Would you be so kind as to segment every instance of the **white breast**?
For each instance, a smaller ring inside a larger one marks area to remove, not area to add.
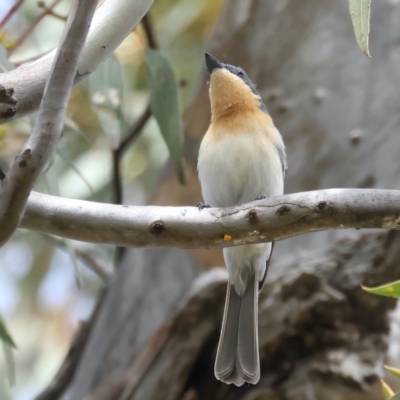
[[[204,201],[214,207],[232,206],[252,201],[262,195],[269,197],[283,194],[283,179],[281,163],[277,149],[264,132],[244,132],[240,134],[236,133],[232,135],[217,135],[217,139],[205,136],[202,142],[199,153],[198,170]]]

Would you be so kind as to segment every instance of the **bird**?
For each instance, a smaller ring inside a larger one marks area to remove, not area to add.
[[[204,203],[198,203],[199,210],[210,207],[230,207],[269,197],[282,195],[284,190],[284,180],[287,167],[285,146],[281,135],[274,123],[256,87],[242,68],[221,62],[206,52],[205,59],[209,80],[208,84],[211,109],[211,123],[202,140],[199,151],[197,169]],[[215,363],[214,372],[217,379],[227,384],[242,386],[245,382],[256,384],[260,378],[260,367],[258,343],[258,296],[266,277],[273,248],[273,243],[263,243],[234,246],[222,249],[229,276],[221,331]]]

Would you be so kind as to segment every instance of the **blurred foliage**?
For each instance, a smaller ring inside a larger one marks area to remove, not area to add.
[[[40,234],[19,230],[7,245],[0,249],[0,310],[18,347],[13,353],[15,357],[16,385],[11,391],[6,373],[0,372],[0,400],[21,400],[30,399],[51,381],[67,351],[72,337],[80,321],[90,315],[101,280],[76,257],[76,248],[99,257],[107,264],[112,265],[114,250],[112,246],[85,244],[69,241],[68,245],[56,248],[52,239]],[[150,102],[145,53],[147,42],[144,28],[140,24],[127,37],[112,56],[93,74],[72,91],[62,140],[52,162],[37,183],[35,190],[75,198],[104,202],[109,202],[112,197],[112,149],[118,144],[124,131],[135,123]],[[158,0],[150,10],[160,54],[170,66],[176,85],[176,101],[181,115],[189,104],[200,83],[199,78],[206,44],[221,10],[223,0]],[[121,175],[125,202],[131,204],[143,204],[149,201],[156,188],[160,171],[168,161],[169,151],[156,120],[151,118],[140,135],[124,153],[121,164]],[[46,16],[7,61],[4,49],[0,47],[0,73],[27,60],[33,59],[57,46],[65,22],[52,14]],[[35,115],[0,126],[0,168],[6,171],[10,163],[21,148],[30,133]],[[25,0],[19,10],[0,31],[0,41],[9,48],[43,11],[34,0]],[[62,0],[53,11],[60,16],[67,14],[71,0]],[[0,5],[0,21],[14,4],[14,0],[1,0]],[[73,265],[82,273],[82,288],[77,288]],[[0,369],[5,368],[5,358],[0,357]]]
[[[0,317],[0,339],[4,342],[12,347],[16,348],[16,346],[10,335],[7,330],[4,322],[3,322]]]
[[[394,282],[377,287],[371,288],[363,286],[362,285],[362,289],[369,293],[383,296],[396,298],[400,298],[400,281]],[[381,380],[381,384],[383,393],[385,399],[396,400],[400,400],[400,393],[395,394],[391,387],[383,380]],[[385,369],[397,378],[400,378],[400,369],[395,368],[391,367],[385,366]]]
[[[152,114],[157,121],[160,130],[165,140],[175,167],[176,172],[181,183],[184,183],[184,176],[183,167],[180,154],[182,145],[182,134],[177,86],[173,72],[167,60],[161,55],[159,51],[148,49],[146,51],[147,78],[147,82],[150,92],[150,101]]]

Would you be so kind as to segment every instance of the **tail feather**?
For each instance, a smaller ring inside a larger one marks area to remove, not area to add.
[[[224,315],[222,324],[221,335],[217,353],[215,368],[215,376],[222,381],[224,381],[230,377],[235,369],[236,361],[236,354],[238,335],[237,335],[239,323],[239,318],[241,299],[233,288],[232,288],[230,283],[228,283],[226,300],[225,303]]]
[[[237,366],[240,371],[240,375],[248,382],[254,384],[258,382],[260,377],[260,371],[258,345],[258,275],[257,273],[252,275],[250,279],[241,303],[238,334],[238,344],[237,348],[238,352]]]
[[[225,307],[220,340],[218,348],[215,366],[215,374],[216,378],[228,384],[232,383],[239,387],[246,382],[254,384],[258,382],[260,375],[258,348],[258,276],[257,273],[250,276],[246,290],[242,298],[238,295],[233,287],[228,283],[227,293]]]

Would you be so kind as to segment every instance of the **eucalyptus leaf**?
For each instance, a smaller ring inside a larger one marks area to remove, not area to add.
[[[95,192],[90,183],[81,172],[75,165],[73,161],[60,149],[55,150],[65,162],[79,177],[84,183],[87,187],[93,196]]]
[[[395,368],[387,366],[385,366],[383,367],[393,375],[398,378],[400,378],[400,369]]]
[[[11,387],[15,385],[16,381],[16,375],[15,364],[11,346],[8,343],[4,342],[2,344],[6,363],[7,371],[7,376]]]
[[[177,175],[182,184],[184,181],[184,172],[181,158],[182,138],[182,133],[178,94],[178,89],[172,68],[166,59],[158,50],[146,49],[146,61],[147,81],[150,94],[150,104],[152,112],[159,126],[161,132],[169,150],[171,158],[174,164]]]
[[[350,14],[352,20],[354,31],[358,45],[362,52],[370,58],[371,58],[369,51],[369,42],[370,24],[370,20],[371,0],[349,0]]]
[[[7,58],[7,53],[5,49],[1,44],[0,46],[0,73],[2,73],[10,71],[16,68],[15,67]]]
[[[383,395],[386,400],[392,399],[394,395],[394,393],[393,391],[387,383],[383,380],[381,380],[381,384]]]
[[[5,343],[14,348],[16,348],[16,346],[13,340],[7,330],[3,321],[0,318],[0,339]]]
[[[91,104],[94,111],[98,114],[100,123],[104,132],[108,137],[113,148],[116,147],[121,137],[122,130],[124,129],[124,117],[122,109],[123,95],[123,89],[122,70],[121,65],[115,55],[111,55],[89,78],[89,92]]]
[[[370,293],[383,296],[396,298],[400,298],[400,281],[395,281],[397,282],[394,282],[377,287],[370,288],[368,287],[362,286],[362,289],[369,293]]]
[[[10,386],[14,386],[15,384],[16,376],[15,365],[12,350],[12,348],[17,348],[13,340],[7,330],[4,321],[0,316],[0,338],[2,342],[2,345],[5,358],[7,373],[8,378]]]
[[[72,245],[72,241],[68,239],[61,239],[65,242],[66,249],[70,257],[73,264],[75,274],[75,278],[77,286],[81,290],[83,283],[82,273],[74,249]],[[59,182],[55,174],[54,170],[49,170],[44,176],[46,184],[49,194],[57,196],[60,196],[59,186]]]

